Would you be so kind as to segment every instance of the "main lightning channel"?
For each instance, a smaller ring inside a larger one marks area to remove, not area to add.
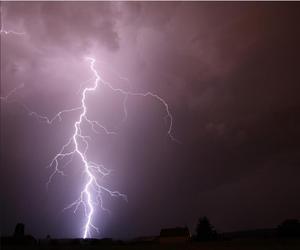
[[[126,200],[127,200],[127,196],[117,191],[112,191],[100,184],[96,174],[99,174],[104,177],[110,173],[110,171],[102,165],[89,161],[86,154],[88,150],[88,137],[83,134],[81,127],[83,122],[87,122],[91,127],[94,132],[97,132],[96,127],[103,129],[106,134],[113,134],[116,132],[111,132],[98,122],[90,120],[87,116],[87,110],[86,101],[88,93],[93,92],[96,90],[101,82],[101,78],[95,68],[95,59],[90,57],[85,58],[89,61],[90,69],[95,78],[93,86],[84,88],[81,97],[81,106],[77,108],[61,111],[51,119],[44,117],[39,117],[42,119],[51,124],[57,117],[61,119],[61,115],[64,113],[76,110],[81,110],[78,120],[75,121],[74,126],[74,132],[70,140],[64,145],[59,153],[55,156],[49,166],[54,166],[54,171],[50,176],[47,185],[51,182],[53,176],[58,173],[64,175],[63,171],[59,167],[59,161],[66,157],[72,156],[71,161],[76,153],[82,162],[87,180],[81,193],[79,198],[64,209],[75,207],[74,213],[76,212],[80,205],[83,205],[86,217],[86,220],[84,228],[83,238],[91,237],[91,229],[98,231],[97,227],[93,225],[92,220],[95,209],[93,205],[100,204],[102,209],[107,210],[107,209],[103,207],[102,196],[102,192],[106,192],[113,197],[118,196]],[[71,151],[66,150],[73,144],[73,148]],[[96,200],[92,195],[96,191]],[[83,145],[83,149],[79,146]],[[95,188],[93,192],[92,188]]]
[[[173,135],[173,118],[166,101],[158,95],[151,92],[144,92],[146,93],[128,91],[120,88],[116,88],[109,82],[102,79],[95,67],[96,60],[91,57],[85,57],[89,64],[89,68],[94,77],[87,82],[92,82],[92,85],[81,89],[81,105],[77,107],[63,110],[59,112],[51,118],[37,113],[28,108],[25,104],[20,103],[27,111],[29,115],[36,117],[40,122],[44,122],[51,125],[57,120],[62,121],[64,114],[72,112],[80,112],[78,118],[74,123],[74,131],[68,141],[63,145],[58,153],[53,158],[49,165],[53,170],[46,184],[47,188],[55,175],[59,174],[64,176],[64,168],[72,162],[75,155],[77,155],[82,163],[83,169],[86,179],[83,189],[80,193],[79,198],[64,208],[64,210],[74,208],[74,214],[82,206],[86,219],[84,225],[83,234],[83,238],[91,237],[91,230],[99,232],[98,228],[93,224],[93,217],[95,210],[95,206],[99,205],[104,211],[110,212],[103,204],[103,193],[107,193],[112,197],[119,197],[127,201],[127,196],[118,191],[111,190],[100,183],[100,180],[111,173],[111,170],[106,168],[104,165],[93,162],[88,159],[87,154],[89,147],[88,141],[90,137],[85,135],[82,130],[82,126],[84,123],[88,124],[93,132],[97,133],[101,130],[108,135],[115,135],[116,131],[111,131],[97,121],[91,120],[87,116],[88,111],[86,101],[88,95],[96,91],[100,84],[107,87],[112,91],[123,95],[123,111],[124,115],[122,122],[127,119],[127,99],[131,96],[150,97],[155,99],[163,105],[166,113],[165,118],[169,122],[167,134],[172,141],[179,142]],[[0,98],[7,103],[9,98],[20,88],[24,86],[22,85],[9,92],[7,96]],[[64,165],[61,164],[65,160]]]
[[[103,206],[102,195],[103,191],[114,197],[118,196],[126,200],[127,200],[127,196],[117,191],[112,191],[100,184],[96,175],[99,174],[104,177],[104,176],[109,175],[110,171],[102,165],[88,161],[86,154],[88,150],[88,137],[82,133],[81,126],[84,121],[88,123],[94,132],[98,132],[95,127],[101,128],[108,135],[116,133],[111,131],[110,131],[98,122],[88,119],[86,102],[87,94],[93,92],[98,88],[99,84],[106,86],[110,89],[115,92],[121,93],[124,97],[123,105],[124,115],[123,121],[127,120],[127,111],[126,102],[128,97],[131,96],[151,97],[156,99],[163,104],[166,112],[166,116],[170,121],[167,133],[172,140],[178,142],[172,134],[173,118],[169,110],[169,107],[166,101],[158,95],[151,92],[142,93],[126,91],[120,88],[116,88],[108,82],[103,80],[95,68],[95,58],[87,57],[90,69],[93,74],[95,79],[92,87],[87,87],[83,89],[81,99],[81,106],[73,109],[65,110],[61,111],[51,119],[32,113],[40,119],[52,124],[58,117],[61,121],[61,115],[65,113],[74,111],[79,109],[81,112],[78,119],[74,125],[74,133],[71,139],[64,145],[59,153],[55,156],[49,166],[54,166],[54,171],[50,176],[47,185],[51,183],[52,177],[56,174],[65,175],[59,166],[59,161],[66,157],[72,156],[71,160],[68,163],[73,159],[74,154],[79,155],[84,167],[84,172],[87,177],[87,181],[78,199],[65,208],[65,210],[75,206],[74,212],[76,212],[80,205],[83,205],[86,217],[86,222],[84,228],[83,238],[88,238],[91,234],[91,229],[98,231],[97,227],[93,225],[92,220],[95,209],[93,205],[99,204],[104,211],[110,211]],[[94,186],[94,190],[96,190],[97,201],[96,203],[91,190]],[[74,149],[70,151],[67,150],[73,143]],[[84,145],[83,150],[79,148],[81,143]]]
[[[80,115],[79,119],[75,123],[75,132],[73,136],[73,141],[75,145],[75,149],[76,153],[80,156],[81,159],[84,164],[85,173],[86,173],[88,177],[88,181],[86,184],[84,189],[81,194],[81,198],[83,199],[84,194],[86,197],[87,203],[89,210],[88,214],[87,215],[87,220],[85,226],[83,238],[86,238],[90,232],[90,228],[92,225],[92,218],[94,211],[90,190],[90,185],[91,187],[92,182],[96,180],[95,176],[92,173],[87,159],[85,153],[80,151],[78,143],[78,138],[82,138],[86,143],[85,138],[81,136],[81,132],[80,125],[82,124],[83,118],[87,120],[86,115],[87,110],[85,101],[87,92],[95,91],[97,89],[100,78],[97,72],[94,67],[95,59],[91,58],[86,58],[91,61],[90,62],[90,68],[94,74],[96,78],[93,87],[86,88],[83,90],[81,103],[82,105],[83,111]],[[88,145],[87,142],[86,145]]]

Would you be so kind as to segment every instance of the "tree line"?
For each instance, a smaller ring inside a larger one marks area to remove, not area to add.
[[[222,238],[215,228],[211,223],[208,218],[209,217],[204,216],[199,218],[197,224],[195,231],[196,234],[192,237],[193,240],[198,241],[209,241],[216,240]],[[274,236],[279,237],[300,237],[300,223],[298,219],[289,219],[285,220],[276,227]]]

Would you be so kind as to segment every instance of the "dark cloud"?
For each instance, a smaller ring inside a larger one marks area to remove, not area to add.
[[[7,16],[10,22],[19,24],[30,36],[30,41],[40,48],[51,50],[54,45],[59,47],[56,49],[64,50],[73,49],[72,51],[85,49],[94,44],[98,46],[105,46],[110,49],[114,50],[118,48],[118,35],[115,29],[115,24],[119,14],[117,10],[111,4],[106,2],[100,3],[92,2],[88,4],[81,2],[64,3],[52,2],[40,2],[30,3],[23,2],[19,3],[3,3],[5,12],[3,16]]]
[[[78,92],[82,83],[91,77],[83,57],[91,54],[98,58],[97,69],[116,86],[137,91],[153,91],[166,99],[174,117],[174,133],[182,144],[173,143],[166,135],[163,106],[151,98],[128,98],[128,119],[121,127],[123,98],[104,89],[89,100],[90,114],[111,128],[120,127],[118,136],[109,138],[103,135],[94,136],[90,156],[117,170],[104,182],[111,187],[119,189],[128,195],[129,203],[107,198],[106,204],[112,211],[112,216],[100,212],[95,220],[103,227],[102,236],[125,237],[158,233],[161,227],[188,225],[193,229],[197,216],[208,215],[219,230],[230,230],[273,226],[288,217],[299,217],[300,205],[295,194],[300,191],[296,178],[299,174],[299,127],[300,117],[298,60],[299,56],[299,3],[172,2],[112,2],[40,2],[36,3],[3,3],[3,27],[26,31],[26,36],[1,35],[1,96],[23,82],[25,86],[10,99],[20,101],[39,113],[51,116],[63,108],[76,106],[80,102]],[[66,116],[64,121],[48,127],[27,115],[18,103],[1,105],[1,164],[4,170],[2,190],[12,190],[1,194],[6,202],[1,216],[4,220],[3,232],[8,233],[17,221],[24,220],[32,233],[42,237],[49,233],[59,237],[80,235],[81,213],[74,217],[71,212],[59,213],[64,206],[75,199],[79,189],[80,169],[68,168],[68,179],[57,177],[47,193],[43,187],[50,172],[44,167],[70,135],[75,115]],[[117,77],[115,71],[120,76],[130,78],[130,83]]]

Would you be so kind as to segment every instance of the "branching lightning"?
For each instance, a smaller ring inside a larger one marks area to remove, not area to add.
[[[171,140],[178,142],[172,134],[173,118],[170,112],[169,107],[166,101],[158,95],[151,92],[141,93],[128,91],[120,88],[116,88],[110,83],[102,79],[95,67],[96,60],[91,57],[85,58],[89,64],[89,68],[93,76],[93,78],[87,82],[92,82],[92,86],[81,88],[81,105],[77,107],[63,110],[59,112],[51,118],[39,114],[30,110],[26,105],[22,104],[29,114],[35,117],[40,121],[51,125],[57,120],[61,121],[64,114],[76,111],[80,113],[77,120],[74,123],[73,130],[73,134],[51,161],[49,165],[53,170],[47,182],[47,188],[56,174],[65,175],[63,169],[66,165],[70,164],[75,156],[79,157],[82,164],[85,181],[84,186],[78,198],[63,210],[73,208],[75,214],[80,207],[83,207],[86,220],[84,225],[83,238],[91,237],[91,229],[98,232],[98,228],[93,224],[93,217],[97,204],[104,210],[110,212],[103,205],[103,193],[106,193],[113,197],[120,197],[127,201],[127,196],[118,191],[111,190],[100,183],[101,179],[111,173],[111,170],[106,168],[104,165],[93,162],[88,159],[87,154],[89,147],[89,137],[83,133],[83,125],[88,124],[91,130],[98,134],[100,129],[108,135],[115,135],[116,131],[111,131],[97,121],[92,120],[88,118],[88,108],[86,104],[86,100],[90,94],[96,91],[99,85],[105,86],[112,91],[123,95],[123,113],[124,111],[123,123],[127,118],[127,99],[134,96],[149,97],[154,98],[162,104],[165,110],[166,114],[165,118],[167,118],[169,122],[167,133]],[[6,101],[12,94],[16,92],[19,86],[1,99]]]
[[[74,208],[74,213],[76,213],[79,207],[83,207],[84,212],[86,219],[84,225],[83,238],[91,237],[91,230],[99,231],[97,227],[93,224],[93,217],[97,204],[105,211],[110,211],[103,206],[103,193],[106,193],[113,197],[120,197],[127,201],[127,196],[118,191],[111,190],[100,183],[100,180],[111,173],[111,170],[100,164],[90,161],[87,156],[89,145],[88,141],[90,138],[83,133],[82,128],[83,124],[88,124],[91,130],[97,134],[100,130],[104,131],[106,135],[116,135],[116,131],[111,131],[97,121],[92,120],[88,118],[88,109],[86,103],[87,96],[96,91],[100,84],[108,88],[112,91],[123,95],[123,110],[124,116],[121,122],[125,122],[127,118],[127,101],[130,96],[152,97],[161,103],[164,107],[166,114],[165,118],[169,121],[168,129],[167,133],[171,140],[178,142],[172,134],[173,118],[166,101],[158,95],[151,92],[141,93],[128,91],[120,88],[116,88],[110,83],[102,79],[95,67],[96,60],[91,57],[85,58],[89,64],[89,68],[93,76],[87,83],[92,82],[92,86],[80,88],[81,94],[81,99],[80,106],[68,109],[61,110],[51,118],[37,113],[33,111],[24,104],[20,103],[28,113],[36,118],[41,122],[51,125],[56,121],[62,121],[64,114],[72,112],[80,112],[78,118],[74,123],[72,135],[50,162],[49,167],[54,168],[46,184],[47,188],[55,175],[59,174],[65,176],[63,168],[72,162],[74,156],[78,156],[82,164],[84,174],[86,178],[83,188],[80,193],[79,198],[64,208],[64,210]],[[6,96],[0,97],[0,100],[8,103],[10,98],[20,89],[24,87],[23,83],[10,91]],[[0,34],[9,35],[25,35],[25,33],[12,30],[5,30],[1,24]],[[119,77],[121,80],[129,82],[128,78]],[[60,164],[66,160],[64,165]]]
[[[8,30],[4,29],[3,21],[1,17],[2,17],[2,10],[0,7],[0,15],[1,21],[0,34],[2,33],[6,35],[12,34],[15,35],[25,35],[25,32],[20,32],[13,30]]]
[[[18,91],[19,89],[24,87],[24,83],[21,84],[15,88],[10,91],[7,95],[2,97],[3,96],[0,96],[0,100],[3,100],[4,102],[8,102],[10,97]]]
[[[113,131],[110,131],[97,121],[90,120],[87,115],[86,99],[89,93],[94,92],[98,87],[100,83],[113,91],[121,93],[124,97],[123,101],[124,117],[123,121],[127,119],[127,114],[126,101],[129,96],[138,96],[155,98],[163,104],[166,111],[166,116],[170,121],[167,133],[172,140],[176,141],[172,133],[173,118],[169,110],[168,104],[159,96],[150,92],[142,93],[129,92],[119,88],[115,88],[108,82],[103,80],[95,68],[95,58],[87,57],[90,69],[94,76],[93,86],[84,88],[81,97],[81,106],[73,109],[65,110],[59,112],[51,119],[44,116],[40,116],[33,112],[39,119],[51,124],[57,119],[61,120],[61,116],[65,113],[77,110],[81,110],[78,120],[74,124],[74,133],[67,143],[62,147],[60,151],[53,159],[49,165],[54,168],[54,170],[49,178],[47,185],[49,185],[54,175],[59,174],[64,175],[59,163],[64,157],[73,157],[76,153],[80,158],[84,168],[84,172],[87,177],[86,183],[78,199],[64,209],[75,207],[75,213],[81,204],[84,208],[86,217],[83,238],[90,237],[92,228],[98,231],[97,227],[93,225],[92,220],[95,209],[94,205],[99,204],[103,210],[107,210],[103,205],[102,192],[106,192],[113,197],[120,197],[127,200],[126,196],[118,191],[113,191],[101,185],[97,176],[98,175],[103,177],[109,175],[110,171],[102,165],[89,161],[86,154],[88,150],[88,138],[82,132],[82,127],[83,121],[87,123],[93,131],[97,133],[97,129],[95,128],[101,129],[108,135],[117,133]],[[79,146],[83,144],[83,149]]]
[[[0,32],[1,33],[5,34],[6,35],[12,34],[15,35],[24,35],[26,34],[22,32],[18,32],[13,30],[6,30],[1,27]]]
[[[51,119],[44,116],[39,116],[38,114],[34,113],[38,118],[45,121],[51,125],[57,118],[61,120],[61,116],[65,113],[77,110],[81,110],[79,117],[74,124],[74,132],[72,136],[50,163],[50,167],[54,167],[54,170],[50,176],[47,185],[49,185],[54,175],[58,174],[65,175],[59,166],[60,161],[66,157],[72,157],[68,162],[72,161],[74,155],[78,155],[83,165],[84,173],[87,179],[83,189],[80,194],[79,198],[64,209],[75,207],[74,213],[82,205],[84,209],[86,218],[84,229],[83,238],[91,237],[91,229],[98,231],[97,227],[93,225],[92,218],[95,210],[94,206],[99,204],[103,210],[108,210],[103,207],[102,192],[105,192],[114,197],[117,196],[127,200],[127,196],[117,191],[113,191],[105,187],[99,183],[98,174],[102,177],[106,176],[111,172],[102,165],[89,161],[86,154],[88,150],[88,137],[83,134],[82,130],[82,126],[85,121],[96,134],[98,129],[103,129],[106,134],[115,134],[115,132],[111,132],[98,122],[88,119],[87,112],[86,99],[88,94],[96,90],[101,82],[101,78],[95,68],[95,58],[86,58],[89,63],[90,68],[95,78],[93,86],[84,88],[81,97],[81,106],[73,109],[64,110],[60,112]]]

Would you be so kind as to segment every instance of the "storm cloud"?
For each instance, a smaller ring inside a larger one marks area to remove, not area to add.
[[[76,216],[70,211],[61,212],[64,207],[75,199],[81,187],[80,167],[68,166],[66,177],[57,176],[47,191],[45,185],[51,171],[45,167],[69,137],[76,113],[68,115],[61,121],[49,126],[28,115],[20,103],[41,114],[51,117],[62,109],[79,106],[81,86],[92,77],[84,57],[93,55],[97,60],[97,69],[116,87],[139,92],[153,91],[165,99],[174,118],[173,133],[180,143],[175,143],[168,138],[163,106],[153,98],[130,97],[127,102],[128,118],[123,124],[123,97],[104,89],[99,90],[89,101],[90,115],[110,128],[119,130],[117,136],[94,135],[90,155],[115,171],[105,180],[105,184],[128,195],[128,203],[107,197],[106,205],[112,213],[99,212],[94,220],[101,230],[101,237],[125,238],[140,235],[157,235],[161,227],[188,225],[193,230],[198,216],[207,215],[219,231],[275,226],[286,218],[299,218],[300,204],[297,194],[300,190],[299,181],[300,147],[299,59],[299,3],[224,2],[10,2],[1,3],[1,29],[24,32],[24,35],[1,34],[1,97],[23,84],[7,103],[1,102],[1,213],[3,234],[10,234],[15,223],[23,220],[32,234],[42,238],[48,233],[56,237],[76,237],[80,235],[83,215],[81,210]]]

